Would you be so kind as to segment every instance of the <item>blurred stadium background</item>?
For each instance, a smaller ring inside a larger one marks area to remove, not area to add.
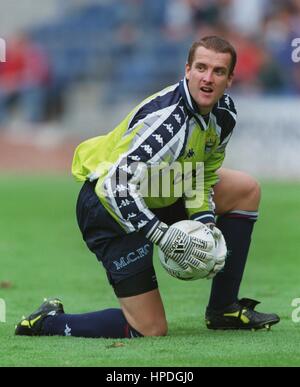
[[[292,62],[292,40],[300,36],[300,0],[250,0],[246,2],[239,0],[68,0],[62,2],[55,0],[21,0],[1,0],[0,25],[0,37],[7,41],[7,62],[0,65],[0,168],[6,172],[10,169],[26,171],[51,169],[55,171],[69,170],[74,145],[83,138],[110,131],[138,101],[152,93],[182,78],[188,48],[195,39],[207,34],[218,34],[230,40],[237,49],[239,57],[234,86],[231,91],[235,99],[239,114],[239,122],[228,153],[227,165],[249,171],[259,177],[272,178],[299,178],[300,119],[299,114],[300,88],[300,63]]]

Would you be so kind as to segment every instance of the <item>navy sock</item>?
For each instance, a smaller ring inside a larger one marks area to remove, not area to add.
[[[50,316],[46,318],[44,322],[42,335],[49,336],[57,335],[62,336],[69,336],[91,338],[126,338],[141,337],[142,335],[130,326],[125,318],[121,309],[107,309],[101,311],[83,314],[59,314],[55,316]]]
[[[257,220],[258,212],[234,211],[218,218],[217,227],[222,231],[227,245],[228,255],[223,271],[217,274],[217,275],[213,280],[208,308],[218,310],[230,305],[238,300],[238,296],[240,285],[243,275],[249,250],[254,223]]]

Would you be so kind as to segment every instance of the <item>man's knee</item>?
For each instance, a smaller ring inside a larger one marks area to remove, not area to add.
[[[167,334],[168,328],[167,323],[165,319],[160,319],[162,320],[156,320],[150,321],[144,324],[138,324],[140,325],[139,332],[144,336],[158,336],[156,337],[162,336],[166,336]]]
[[[121,298],[119,300],[121,304],[124,315],[130,325],[136,330],[144,336],[165,336],[167,333],[167,323],[164,309],[158,288],[153,290],[133,297]]]
[[[259,204],[261,195],[261,188],[259,183],[256,179],[249,175],[245,173],[242,174],[244,175],[242,180],[243,184],[241,188],[241,195],[240,199],[247,199],[253,203],[257,203],[257,205]]]
[[[135,320],[131,319],[130,324],[134,329],[142,335],[146,337],[155,337],[166,336],[168,331],[168,328],[167,323],[165,319],[157,320],[137,321],[133,321]]]
[[[219,171],[220,181],[215,188],[215,195],[216,211],[219,215],[235,210],[240,210],[257,211],[260,200],[260,186],[256,179],[244,172],[227,169],[224,168]]]

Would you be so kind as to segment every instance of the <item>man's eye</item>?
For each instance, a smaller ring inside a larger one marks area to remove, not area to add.
[[[225,75],[225,71],[222,69],[218,69],[214,71],[216,72],[215,73],[220,76]]]

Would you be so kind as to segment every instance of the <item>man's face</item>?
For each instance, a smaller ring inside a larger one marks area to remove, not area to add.
[[[203,47],[198,47],[195,52],[194,59],[192,65],[186,64],[186,70],[185,74],[188,81],[189,81],[188,85],[190,93],[197,104],[201,114],[208,114],[212,109],[215,104],[221,97],[224,93],[225,89],[231,86],[233,75],[229,75],[231,60],[231,55],[228,53],[218,53],[212,50],[207,49]]]

